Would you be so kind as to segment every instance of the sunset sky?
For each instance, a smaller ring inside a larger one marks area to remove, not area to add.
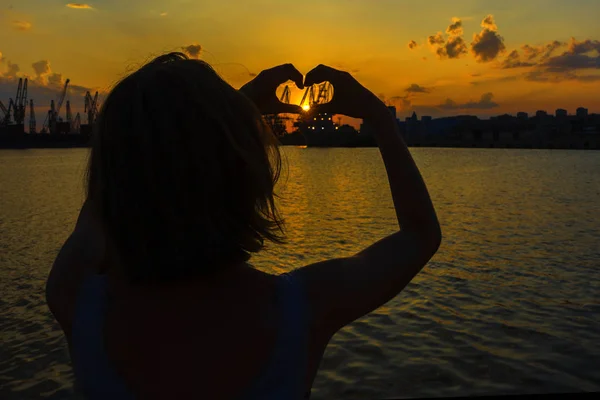
[[[209,62],[235,87],[240,86],[261,70],[282,63],[293,62],[303,74],[320,63],[351,71],[360,82],[398,108],[398,115],[403,118],[414,111],[436,117],[459,114],[489,115],[564,108],[573,114],[578,106],[585,106],[592,112],[600,112],[600,1],[506,0],[405,1],[401,0],[256,0],[250,1],[206,0],[201,1],[113,0],[72,3],[56,0],[3,0],[0,12],[0,100],[6,105],[10,96],[15,97],[18,77],[30,77],[29,95],[42,113],[48,109],[50,99],[57,97],[65,78],[71,79],[70,99],[76,111],[82,111],[84,90],[105,92],[130,69],[164,51],[186,51]]]

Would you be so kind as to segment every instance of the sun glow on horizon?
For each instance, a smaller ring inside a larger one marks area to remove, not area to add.
[[[306,104],[302,106],[302,108],[304,111],[308,111],[310,108],[311,107],[307,104]]]

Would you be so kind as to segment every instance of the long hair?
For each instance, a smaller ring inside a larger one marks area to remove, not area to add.
[[[283,222],[276,210],[274,188],[281,170],[281,160],[276,138],[252,102],[228,84],[206,62],[190,59],[182,53],[170,53],[158,57],[122,80],[112,89],[102,106],[93,130],[91,155],[87,172],[87,195],[98,207],[98,212],[118,253],[119,267],[131,283],[162,282],[212,274],[228,265],[247,261],[251,254],[262,250],[265,239],[277,243],[283,243]]]

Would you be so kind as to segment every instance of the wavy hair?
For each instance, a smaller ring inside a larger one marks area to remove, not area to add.
[[[249,261],[251,254],[262,250],[265,240],[277,243],[283,243],[283,222],[276,208],[274,188],[281,170],[281,159],[276,138],[253,103],[227,83],[205,62],[188,58],[184,53],[169,53],[156,58],[120,81],[111,91],[102,105],[93,129],[91,154],[87,171],[87,195],[98,207],[98,212],[118,255],[119,267],[130,283],[163,282],[213,274],[229,265]]]

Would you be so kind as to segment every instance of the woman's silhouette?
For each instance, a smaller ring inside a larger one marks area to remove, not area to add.
[[[264,71],[238,91],[226,83],[206,63],[172,52],[157,58],[119,82],[106,98],[96,122],[88,171],[87,197],[74,230],[62,248],[47,281],[47,302],[67,337],[78,389],[90,398],[115,399],[297,399],[308,396],[327,342],[341,328],[384,304],[401,291],[437,251],[441,238],[440,228],[426,188],[399,131],[396,121],[382,102],[347,73],[320,65],[304,77],[290,63]],[[279,103],[274,92],[278,86],[291,78],[300,88],[325,81],[332,83],[335,91],[332,101],[313,110],[366,119],[375,128],[401,230],[350,257],[326,260],[277,276],[254,269],[249,263],[250,255],[261,250],[265,240],[280,244],[284,227],[274,204],[274,188],[281,164],[276,139],[262,120],[261,113],[301,112],[298,106]]]

